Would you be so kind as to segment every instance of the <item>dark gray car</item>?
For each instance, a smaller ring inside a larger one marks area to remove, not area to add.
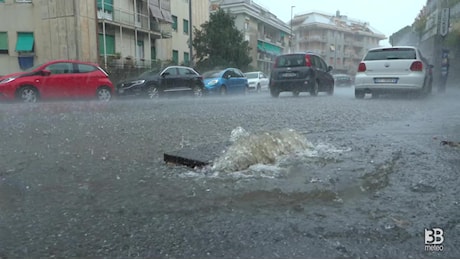
[[[273,97],[278,97],[280,93],[287,91],[292,92],[294,96],[298,96],[302,92],[308,92],[313,96],[317,96],[319,92],[326,92],[331,95],[334,93],[334,80],[330,72],[333,68],[331,66],[327,66],[326,62],[319,56],[312,53],[308,52],[304,53],[284,54],[277,57],[271,73],[269,87],[270,85],[270,92]]]

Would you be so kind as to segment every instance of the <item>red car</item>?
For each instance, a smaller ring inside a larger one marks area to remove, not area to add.
[[[114,87],[106,72],[96,64],[71,60],[55,60],[40,65],[23,72],[7,75],[0,77],[0,100],[16,100],[24,102],[36,102],[40,99],[57,99],[80,98],[95,98],[102,101],[110,101],[114,92]]]

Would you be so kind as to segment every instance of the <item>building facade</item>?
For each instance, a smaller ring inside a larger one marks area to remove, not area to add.
[[[190,20],[188,8],[189,0],[0,0],[0,76],[26,69],[53,59],[74,59],[98,63],[107,68],[149,68],[165,61],[172,61],[177,64],[187,64],[191,58],[189,43],[189,37],[193,20],[193,25],[205,22],[209,17],[209,0],[192,0],[192,15]],[[175,57],[176,51],[179,55]]]
[[[235,17],[235,24],[237,28],[243,32],[245,38],[249,43],[251,50],[250,55],[252,59],[251,68],[268,73],[273,65],[274,59],[278,55],[289,51],[289,45],[290,27],[266,9],[250,0],[211,0],[211,12],[220,8],[229,13]]]
[[[310,12],[293,16],[292,22],[294,38],[293,42],[294,46],[294,51],[311,51],[316,53],[323,57],[328,64],[332,66],[336,72],[343,72],[353,74],[355,73],[358,65],[368,49],[379,46],[379,41],[386,39],[385,35],[372,28],[368,23],[350,19],[346,16],[341,15],[338,10],[335,15],[330,15],[314,12]]]
[[[58,1],[46,0],[0,0],[0,75],[16,72],[53,59],[77,59],[85,61],[98,62],[97,44],[97,23],[94,0],[62,0]]]

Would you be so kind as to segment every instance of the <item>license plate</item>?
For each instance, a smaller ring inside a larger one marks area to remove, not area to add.
[[[282,77],[295,77],[298,75],[295,73],[284,73],[283,72]]]
[[[396,78],[374,78],[374,83],[390,83],[394,84],[398,82],[398,79]]]

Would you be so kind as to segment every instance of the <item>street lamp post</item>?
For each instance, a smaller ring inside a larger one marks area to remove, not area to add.
[[[291,6],[291,14],[290,29],[290,34],[289,49],[290,53],[292,53],[292,48],[293,34],[292,23],[293,23],[292,19],[293,21],[293,10],[295,7],[296,6]]]

